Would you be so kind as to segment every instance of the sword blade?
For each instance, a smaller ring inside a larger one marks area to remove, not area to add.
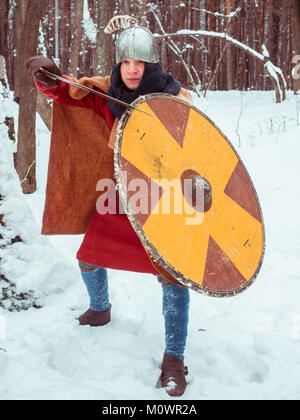
[[[153,116],[153,115],[146,111],[137,107],[132,106],[132,105],[115,98],[112,97],[106,94],[93,89],[70,80],[62,77],[51,72],[42,67],[39,70],[43,72],[46,76],[54,80],[58,80],[76,87],[89,92],[92,93],[96,94],[107,99],[120,104],[126,107],[134,109],[142,112],[148,115]]]

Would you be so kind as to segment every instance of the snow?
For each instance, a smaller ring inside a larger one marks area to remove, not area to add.
[[[262,47],[262,53],[264,57],[268,58],[270,57],[269,52],[265,44],[263,44]]]
[[[14,312],[0,307],[0,399],[95,400],[209,400],[300,399],[300,311],[299,306],[300,284],[300,192],[299,188],[300,170],[299,160],[300,132],[297,102],[299,98],[288,91],[287,100],[278,104],[274,102],[274,92],[209,92],[205,98],[194,97],[198,107],[216,123],[231,141],[246,166],[256,188],[263,212],[266,232],[266,251],[263,264],[257,279],[249,289],[235,297],[225,298],[214,298],[192,291],[188,342],[185,361],[189,368],[189,384],[184,395],[175,399],[167,395],[165,390],[155,388],[164,349],[164,331],[161,310],[161,289],[154,277],[150,275],[110,270],[110,294],[112,306],[112,322],[103,327],[79,326],[76,317],[88,308],[88,300],[74,256],[83,236],[63,236],[43,237],[39,234],[43,208],[49,147],[49,133],[37,115],[37,166],[38,188],[35,194],[22,196],[11,161],[3,158],[12,152],[3,120],[6,108],[17,116],[17,107],[8,99],[0,98],[0,188],[7,198],[3,204],[8,222],[17,233],[21,234],[24,242],[1,249],[1,270],[8,276],[12,276],[19,290],[33,290],[43,308]]]
[[[40,234],[40,224],[36,223],[30,206],[24,198],[17,175],[14,169],[13,160],[13,153],[16,147],[7,137],[7,127],[3,123],[5,115],[14,115],[17,122],[17,105],[0,94],[0,181],[0,195],[4,198],[0,202],[0,213],[5,216],[3,220],[7,226],[0,225],[1,274],[15,283],[19,292],[27,292],[34,290],[41,299],[44,293],[48,294],[56,290],[61,290],[72,282],[72,267],[67,275],[58,275],[60,282],[48,281],[54,271],[60,272],[66,268],[66,263],[60,254],[55,251],[49,240]],[[22,237],[22,242],[16,242],[10,245],[11,241],[17,236]],[[6,309],[10,309],[10,301],[4,301]],[[7,287],[4,281],[0,280],[0,287]],[[45,163],[41,158],[37,166]],[[37,208],[41,206],[42,202],[37,202]],[[37,195],[33,199],[38,199]]]
[[[84,0],[83,15],[83,22],[84,32],[87,38],[91,43],[95,43],[96,41],[97,34],[97,30],[96,26],[91,18],[88,6],[88,1]]]
[[[294,79],[300,79],[300,55],[294,55],[292,59],[292,63],[295,64],[295,65],[292,70],[291,74]]]

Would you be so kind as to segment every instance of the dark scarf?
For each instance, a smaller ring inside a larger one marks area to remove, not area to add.
[[[127,89],[122,81],[120,73],[120,67],[121,63],[120,63],[114,67],[110,77],[111,84],[108,93],[108,95],[121,100],[129,104],[131,103],[140,96],[156,92],[169,93],[167,94],[177,95],[181,88],[181,84],[173,78],[171,74],[164,72],[159,64],[155,64],[145,63],[145,70],[140,84],[136,90],[132,91]],[[114,116],[120,119],[126,108],[124,106],[108,100],[109,107]]]

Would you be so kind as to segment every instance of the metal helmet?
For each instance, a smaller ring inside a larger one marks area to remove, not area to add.
[[[136,24],[124,30],[119,34],[117,39],[116,46],[116,62],[117,64],[126,59],[133,58],[150,63],[159,63],[159,56],[156,41],[152,33],[146,28],[137,24]]]

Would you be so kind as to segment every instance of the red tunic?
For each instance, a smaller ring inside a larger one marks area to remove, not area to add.
[[[96,211],[88,226],[82,243],[77,253],[77,259],[92,264],[108,268],[155,274],[159,274],[151,262],[139,238],[132,227],[126,215],[122,214],[108,214],[101,215]],[[69,89],[68,85],[61,82],[55,87],[49,88],[36,81],[38,89],[56,102],[60,104],[92,109],[99,117],[104,119],[109,129],[111,130],[114,122],[114,117],[110,110],[106,99],[98,95],[90,94],[79,100],[71,98],[68,93]]]

